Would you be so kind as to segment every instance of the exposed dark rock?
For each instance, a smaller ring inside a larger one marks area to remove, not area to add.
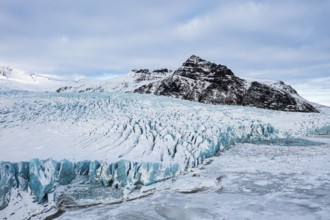
[[[306,102],[303,102],[292,95],[298,96],[297,92],[291,87],[286,85],[282,82],[280,82],[284,88],[282,89],[274,88],[268,85],[253,81],[242,101],[242,105],[252,106],[269,109],[289,111],[308,112],[315,112],[316,110],[312,105]]]
[[[161,79],[165,76],[169,74],[171,71],[165,68],[162,69],[159,69],[151,71],[148,69],[133,70],[131,71],[135,73],[135,82],[138,83],[143,81],[147,81]]]
[[[255,81],[251,83],[234,75],[234,73],[224,65],[220,65],[204,60],[199,57],[193,55],[177,70],[171,75],[158,81],[144,85],[135,90],[134,92],[168,96],[178,98],[213,104],[225,104],[251,106],[262,108],[287,111],[308,112],[318,112],[314,107],[298,95],[296,91],[292,87],[285,84],[281,81],[272,84],[268,84]]]
[[[8,78],[12,71],[12,69],[7,67],[0,67],[0,76],[4,76],[4,77]]]
[[[56,90],[57,93],[59,93],[64,91],[69,90],[73,87],[71,86],[65,86],[63,87],[62,87]]]

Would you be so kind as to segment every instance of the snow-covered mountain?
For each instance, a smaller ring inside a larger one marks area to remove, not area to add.
[[[104,80],[88,79],[83,79],[75,81],[71,80],[65,80],[43,75],[25,73],[21,71],[4,68],[0,68],[0,88],[5,89],[10,89],[34,91],[79,92],[128,92],[143,93],[167,96],[194,101],[210,104],[224,104],[249,106],[277,110],[299,112],[318,112],[317,108],[312,104],[303,98],[290,86],[281,81],[253,81],[245,80],[234,75],[232,71],[225,66],[216,64],[202,59],[202,58],[192,55],[182,66],[175,71],[172,71],[165,68],[151,71],[147,69],[133,70],[126,75]]]
[[[170,75],[172,71],[165,68],[162,69],[152,70],[145,69],[133,70],[131,72],[124,76],[115,77],[110,79],[104,80],[93,80],[89,79],[81,80],[77,81],[77,85],[71,86],[65,86],[57,89],[56,92],[132,92],[138,88],[146,84],[158,81]]]
[[[114,77],[107,79],[100,79],[84,78],[76,80],[68,79],[54,75],[43,74],[26,72],[18,69],[14,69],[7,67],[0,67],[0,91],[13,90],[31,91],[54,92],[132,92],[136,89],[146,84],[154,82],[164,78],[174,72],[165,68],[153,70],[143,69],[137,69],[133,70],[126,75]]]
[[[149,93],[196,101],[204,103],[215,104],[224,104],[250,106],[277,110],[305,112],[318,112],[318,110],[311,104],[298,95],[298,93],[290,86],[281,81],[271,83],[267,83],[255,81],[250,82],[235,76],[233,72],[225,66],[209,62],[193,55],[177,70],[173,74],[166,78],[150,84],[142,86],[134,91],[140,93]]]
[[[52,75],[35,73],[33,72],[26,72],[18,69],[14,69],[7,67],[0,67],[0,90],[14,90],[37,91],[54,91],[60,87],[69,85],[74,86],[77,82],[73,80],[69,80],[64,78]]]

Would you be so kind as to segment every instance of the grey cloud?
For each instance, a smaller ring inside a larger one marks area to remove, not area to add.
[[[103,1],[91,2],[86,0],[74,1],[24,1],[14,0],[0,2],[0,28],[2,32],[0,36],[0,63],[31,70],[49,71],[61,74],[97,74],[105,71],[126,72],[133,68],[153,68],[162,67],[177,68],[190,54],[195,54],[215,62],[226,65],[242,76],[253,76],[265,78],[274,78],[274,72],[284,80],[299,77],[309,77],[312,70],[315,77],[323,77],[329,73],[330,43],[328,39],[330,32],[327,22],[330,18],[330,8],[329,1],[300,1],[296,0],[286,1],[175,1]],[[315,69],[315,65],[324,67]]]

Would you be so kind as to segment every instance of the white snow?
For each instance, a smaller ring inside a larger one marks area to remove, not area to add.
[[[74,80],[66,79],[62,77],[55,75],[43,74],[31,72],[31,73],[27,72],[17,69],[13,69],[6,67],[0,67],[0,91],[9,90],[15,90],[38,91],[54,91],[60,87],[65,86],[73,86],[78,83]]]
[[[80,91],[89,92],[131,92],[140,87],[146,84],[154,82],[167,77],[173,72],[163,73],[152,72],[146,75],[145,79],[141,81],[137,81],[144,73],[137,73],[132,71],[125,75],[121,75],[113,77],[109,77],[104,79],[98,79],[86,78],[75,80],[68,78],[70,77],[65,78],[57,75],[53,75],[37,73],[30,73],[17,69],[13,69],[6,67],[0,67],[0,91],[17,90],[31,91],[54,92],[62,87],[64,92],[82,92]]]
[[[326,142],[326,145],[314,146],[279,146],[244,144],[237,145],[222,153],[218,157],[214,157],[211,164],[205,165],[190,169],[187,173],[178,177],[174,180],[169,180],[152,186],[155,190],[154,194],[148,197],[115,205],[101,205],[89,208],[73,210],[69,210],[57,219],[63,220],[70,219],[152,219],[172,219],[176,220],[189,219],[303,219],[329,219],[330,208],[329,204],[330,198],[330,173],[329,169],[330,163],[330,136],[326,137],[313,137],[314,141]]]
[[[35,158],[45,159],[52,157],[58,160],[62,159],[79,160],[89,159],[108,160],[112,161],[120,159],[143,161],[178,161],[183,165],[187,159],[198,157],[201,152],[206,152],[211,148],[218,145],[222,148],[225,142],[239,142],[251,134],[251,139],[259,138],[283,137],[305,135],[318,128],[329,126],[330,120],[329,110],[325,107],[322,113],[292,113],[245,107],[220,105],[216,106],[164,97],[149,95],[114,93],[91,93],[87,94],[69,93],[63,94],[47,93],[5,92],[0,94],[1,105],[0,110],[0,147],[1,153],[0,160],[13,161],[29,160]],[[269,125],[276,130],[267,137],[262,132]]]

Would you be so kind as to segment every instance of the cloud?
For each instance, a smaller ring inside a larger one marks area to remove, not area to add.
[[[110,1],[101,0],[91,4],[89,0],[57,1],[47,1],[32,0],[28,2],[18,0],[0,1],[0,63],[28,70],[55,73],[65,75],[81,74],[91,76],[109,72],[124,73],[134,68],[150,68],[167,67],[176,70],[192,53],[209,60],[226,65],[241,77],[251,77],[289,81],[298,80],[301,84],[315,78],[323,78],[329,75],[330,55],[330,29],[328,23],[330,19],[330,2],[325,0],[314,1],[300,0],[277,1],[243,0],[224,1],[218,0],[201,1],[195,0],[169,1]]]
[[[330,77],[325,77],[323,78],[311,79],[305,80],[302,82],[291,82],[291,85],[296,89],[299,94],[308,100],[321,104],[325,105],[330,107],[330,95],[329,97],[330,91],[330,86],[329,88],[330,82]]]
[[[60,39],[60,40],[62,44],[66,44],[69,43],[69,38],[65,36],[62,36]]]

